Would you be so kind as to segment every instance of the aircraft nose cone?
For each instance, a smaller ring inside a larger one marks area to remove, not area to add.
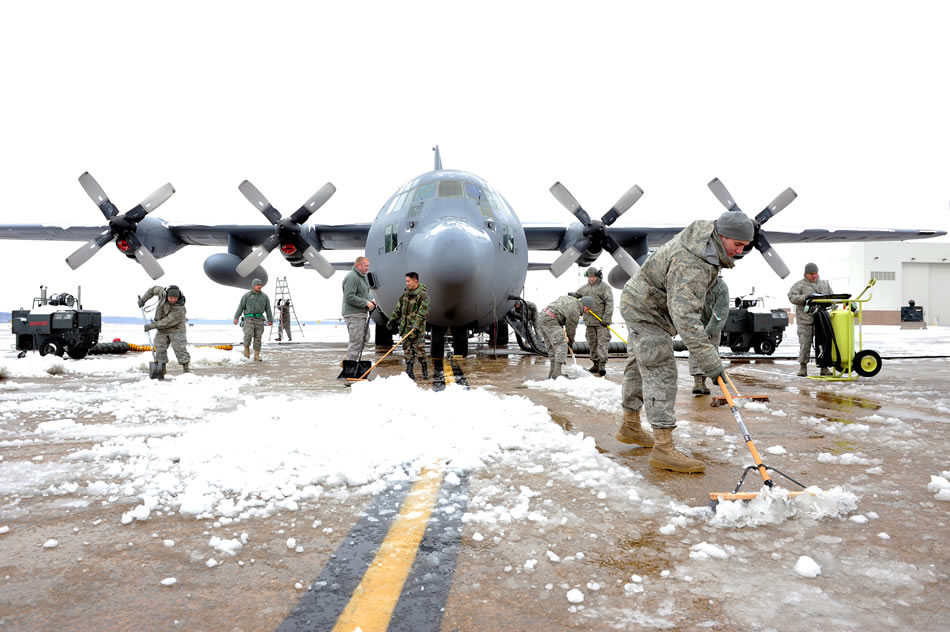
[[[466,285],[478,282],[481,271],[490,264],[492,245],[488,237],[484,232],[461,221],[445,221],[431,228],[426,234],[417,236],[412,240],[409,255],[410,264],[416,266],[415,270],[420,274],[420,281],[426,285],[431,292],[443,288]]]

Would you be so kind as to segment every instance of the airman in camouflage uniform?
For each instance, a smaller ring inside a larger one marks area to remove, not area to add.
[[[369,259],[364,256],[358,256],[355,261],[353,267],[344,278],[342,284],[343,297],[342,306],[342,315],[347,328],[349,342],[347,347],[346,360],[356,361],[369,338],[368,319],[368,313],[376,308],[376,304],[371,295],[371,290],[367,276],[370,265]]]
[[[570,296],[561,296],[538,313],[535,327],[541,334],[545,342],[550,364],[548,379],[555,379],[559,377],[567,377],[561,371],[561,366],[567,361],[568,345],[573,346],[577,325],[582,315],[587,314],[594,304],[594,299],[588,296],[580,299]]]
[[[267,327],[273,324],[273,315],[269,298],[262,290],[263,282],[256,277],[251,283],[252,289],[243,295],[234,316],[234,325],[238,324],[239,318],[243,315],[244,321],[243,325],[244,341],[244,357],[249,359],[249,352],[252,341],[254,346],[254,361],[262,361],[261,355],[262,336],[265,325],[265,315]]]
[[[167,348],[171,346],[184,373],[190,372],[190,355],[187,349],[186,329],[187,325],[185,298],[176,285],[171,285],[166,288],[159,286],[154,286],[147,290],[138,300],[139,307],[143,307],[148,299],[157,295],[160,299],[155,311],[153,321],[144,326],[145,331],[156,329],[155,343],[156,362],[167,363],[168,359]]]
[[[788,294],[789,301],[796,306],[795,311],[795,317],[800,348],[799,357],[800,369],[797,376],[807,377],[807,366],[814,337],[814,318],[813,314],[805,312],[805,303],[807,298],[814,294],[833,294],[829,281],[819,280],[818,267],[815,263],[809,263],[805,265],[804,278],[793,284]],[[821,367],[820,375],[830,375],[833,371],[828,367]]]
[[[590,266],[586,272],[588,282],[570,295],[580,298],[587,296],[594,298],[594,305],[590,311],[599,316],[602,321],[590,313],[585,313],[583,318],[585,326],[586,339],[590,346],[590,357],[593,363],[591,371],[602,376],[606,375],[605,365],[608,359],[608,351],[611,333],[608,327],[611,323],[614,307],[612,291],[609,285],[602,281],[602,271]]]
[[[733,268],[733,259],[754,237],[753,221],[739,211],[727,211],[715,221],[696,220],[652,254],[637,273],[625,284],[621,298],[621,313],[629,329],[628,348],[629,357],[625,369],[623,387],[624,422],[617,436],[618,441],[653,447],[649,462],[652,467],[680,472],[703,472],[705,463],[680,453],[673,445],[672,432],[676,425],[674,410],[677,388],[677,370],[670,337],[679,333],[704,374],[714,379],[725,373],[716,347],[709,340],[701,316],[707,293],[714,284],[721,268]],[[653,429],[652,439],[641,429],[640,410],[644,410]]]
[[[419,283],[418,273],[410,272],[406,274],[406,288],[389,317],[390,328],[397,332],[401,337],[413,330],[412,334],[403,341],[403,348],[406,359],[406,374],[414,380],[413,363],[417,357],[420,361],[422,369],[422,379],[429,379],[426,361],[425,344],[425,337],[426,325],[430,307],[430,303],[427,293],[426,286]]]
[[[705,302],[701,316],[702,321],[706,323],[704,328],[712,345],[718,349],[721,339],[721,333],[726,323],[729,312],[729,289],[720,275],[707,293]],[[689,363],[690,374],[694,376],[693,394],[711,394],[705,383],[705,377],[697,358],[690,352]]]

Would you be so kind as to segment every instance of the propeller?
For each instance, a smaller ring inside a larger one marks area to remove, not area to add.
[[[786,188],[764,209],[753,218],[755,229],[753,240],[744,250],[742,254],[735,257],[740,258],[750,251],[753,247],[759,251],[773,270],[783,279],[789,275],[789,269],[761,231],[761,226],[767,221],[783,210],[797,197],[797,193],[791,188]],[[715,178],[707,184],[712,192],[728,211],[741,211],[733,197],[718,178]]]
[[[241,192],[265,217],[275,228],[275,232],[259,245],[253,248],[251,253],[238,264],[235,269],[238,274],[245,277],[252,273],[279,244],[286,255],[299,252],[304,259],[325,278],[331,277],[335,271],[331,263],[325,258],[301,236],[301,224],[305,223],[313,213],[329,200],[336,190],[334,185],[328,182],[314,194],[296,211],[288,217],[283,217],[253,184],[246,180],[238,186]]]
[[[105,245],[114,240],[121,252],[131,252],[153,280],[162,276],[164,272],[155,257],[141,242],[136,236],[137,225],[148,214],[170,198],[176,192],[171,184],[167,183],[144,199],[141,203],[125,213],[121,215],[98,182],[86,171],[79,178],[79,182],[88,195],[99,208],[108,223],[108,227],[96,237],[79,248],[66,259],[67,264],[74,270],[84,264]]]
[[[642,197],[644,192],[638,185],[634,185],[622,195],[609,211],[602,216],[600,220],[593,220],[562,183],[556,182],[549,188],[553,196],[584,225],[582,236],[564,251],[551,265],[551,272],[557,278],[586,253],[598,253],[605,249],[615,260],[621,268],[631,276],[639,270],[639,266],[633,258],[607,231],[607,227],[611,225],[625,212]]]

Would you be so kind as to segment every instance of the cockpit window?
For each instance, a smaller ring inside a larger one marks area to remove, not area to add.
[[[481,189],[476,185],[471,183],[464,183],[464,190],[466,197],[477,201],[482,197],[481,193]]]
[[[415,204],[434,197],[436,193],[436,183],[432,182],[418,187],[415,191],[412,199],[412,203]]]
[[[387,225],[385,229],[385,252],[389,253],[395,251],[397,248],[397,224]]]
[[[502,244],[505,251],[513,253],[515,248],[515,243],[514,232],[508,225],[504,225],[503,228]]]
[[[438,197],[442,198],[445,197],[462,197],[462,183],[458,181],[440,181],[438,184]]]

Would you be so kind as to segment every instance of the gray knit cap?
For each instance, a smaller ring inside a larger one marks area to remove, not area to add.
[[[588,296],[584,296],[580,301],[582,307],[586,307],[591,310],[595,305],[595,301],[594,301],[593,297]]]
[[[262,280],[258,278],[254,278],[251,283],[252,288],[258,285],[263,285],[263,284]]]
[[[804,274],[813,274],[818,273],[818,268],[817,264],[813,263],[807,263],[804,270]]]
[[[754,225],[752,220],[741,211],[725,211],[715,222],[715,228],[718,234],[722,237],[742,241],[752,241],[754,234]]]

